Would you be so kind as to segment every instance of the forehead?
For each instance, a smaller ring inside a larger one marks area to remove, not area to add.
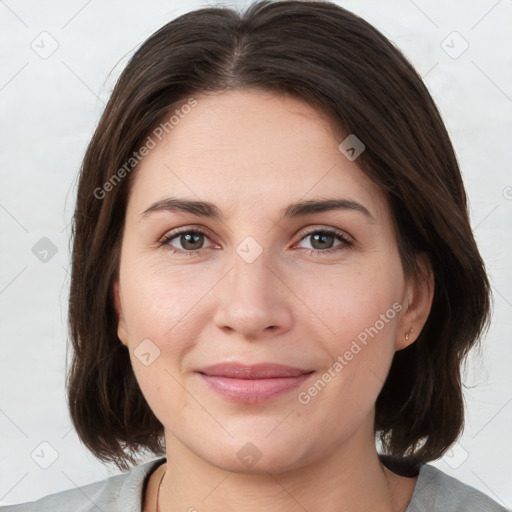
[[[130,202],[140,213],[149,206],[148,202],[163,199],[169,195],[213,202],[228,216],[239,210],[262,214],[292,202],[317,198],[348,198],[365,204],[376,219],[385,215],[387,208],[383,192],[357,165],[357,161],[350,161],[339,150],[340,138],[334,132],[332,125],[323,112],[294,97],[261,91],[231,91],[224,93],[194,95],[195,106],[176,114],[172,128],[168,127],[159,140],[153,136],[157,144],[142,161],[134,177]]]

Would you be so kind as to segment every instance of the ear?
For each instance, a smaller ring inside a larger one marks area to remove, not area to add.
[[[118,327],[117,331],[118,337],[122,343],[126,346],[128,346],[128,330],[126,326],[126,322],[124,316],[124,312],[122,308],[120,295],[120,291],[119,278],[117,277],[114,282],[113,287],[113,291],[115,308],[117,313],[118,321]]]
[[[407,282],[403,308],[398,327],[397,338],[395,344],[395,350],[401,350],[412,344],[418,337],[426,322],[431,310],[434,292],[434,276],[430,260],[426,253],[422,253],[417,256],[418,264],[422,270],[421,276],[418,280],[412,279]]]

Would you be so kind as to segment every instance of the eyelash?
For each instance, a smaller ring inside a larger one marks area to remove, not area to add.
[[[309,256],[327,254],[339,251],[349,249],[353,246],[353,242],[342,232],[333,228],[322,228],[320,229],[314,229],[300,234],[300,241],[301,241],[314,234],[323,234],[332,235],[343,243],[332,248],[324,250],[311,249],[307,249]],[[184,227],[172,232],[159,242],[159,246],[163,246],[167,245],[169,250],[173,253],[184,254],[188,256],[193,256],[203,249],[198,249],[190,251],[177,249],[169,245],[170,242],[182,234],[186,234],[203,235],[208,238],[208,234],[198,228],[188,228]]]

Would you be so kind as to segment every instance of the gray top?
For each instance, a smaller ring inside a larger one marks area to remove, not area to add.
[[[0,507],[0,512],[141,512],[144,486],[149,475],[160,465],[165,462],[167,458],[160,458],[135,467],[128,472],[80,487],[52,494],[33,502],[10,506]],[[507,510],[481,492],[453,478],[431,465],[422,464],[419,469],[419,475],[412,498],[405,512],[507,512]]]

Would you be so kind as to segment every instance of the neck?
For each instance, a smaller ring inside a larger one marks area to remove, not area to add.
[[[270,512],[310,511],[337,512],[345,510],[393,512],[405,510],[412,494],[416,479],[404,479],[383,467],[376,451],[372,433],[369,442],[362,442],[367,438],[358,432],[348,442],[332,453],[318,454],[314,460],[283,472],[274,472],[262,468],[259,472],[243,473],[222,469],[196,456],[174,437],[166,434],[166,450],[172,456],[167,458],[166,475],[160,490],[159,511],[166,512],[180,510],[205,512],[222,510],[228,512],[253,512],[263,510]]]

